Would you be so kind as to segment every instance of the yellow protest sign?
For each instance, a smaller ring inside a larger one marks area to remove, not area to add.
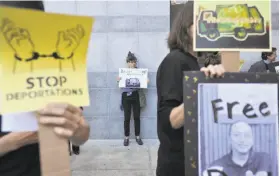
[[[86,66],[86,56],[94,19],[91,17],[73,16],[60,14],[46,13],[39,11],[1,7],[0,8],[0,62],[2,72],[1,81],[1,113],[5,113],[29,111],[35,110],[42,107],[49,102],[67,102],[79,106],[85,106],[89,105],[89,101]]]

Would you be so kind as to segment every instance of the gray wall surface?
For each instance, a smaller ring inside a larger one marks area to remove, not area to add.
[[[93,28],[87,56],[88,66],[88,76],[90,91],[91,105],[85,108],[85,115],[91,126],[91,139],[118,139],[123,138],[123,113],[120,108],[121,93],[117,85],[116,80],[118,73],[118,68],[126,67],[125,58],[128,52],[131,51],[135,53],[139,60],[139,68],[149,68],[149,77],[150,83],[146,92],[147,100],[147,106],[141,113],[141,137],[146,138],[153,139],[157,138],[156,129],[156,103],[157,99],[155,86],[156,84],[155,80],[157,68],[164,57],[168,52],[166,40],[169,30],[169,20],[170,9],[168,0],[140,1],[133,0],[121,1],[45,1],[46,11],[50,12],[90,16],[94,17],[96,21]],[[246,60],[243,70],[247,70],[252,63],[260,59],[260,53],[242,52],[240,57]],[[278,4],[272,17],[277,19],[272,21],[277,22],[277,27],[273,26],[276,30],[273,31],[273,46],[278,47],[279,43],[278,38],[279,34],[278,30],[278,15],[279,11]],[[131,134],[133,137],[134,131],[133,124],[131,127]]]

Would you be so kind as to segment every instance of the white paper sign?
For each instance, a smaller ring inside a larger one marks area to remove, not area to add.
[[[147,88],[148,73],[148,69],[128,68],[120,68],[119,71],[119,78],[120,76],[119,87],[122,88]]]
[[[25,112],[23,113],[14,113],[10,114],[2,115],[2,123],[1,132],[16,132],[33,131],[37,131],[38,129],[38,124],[35,113],[31,112]]]

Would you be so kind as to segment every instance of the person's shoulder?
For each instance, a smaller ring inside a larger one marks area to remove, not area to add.
[[[261,159],[270,159],[270,155],[268,153],[264,152],[254,152],[254,159],[258,159],[256,160]]]
[[[258,61],[253,64],[252,63],[252,67],[257,68],[263,65],[265,65],[265,63],[261,60],[262,61]]]
[[[261,59],[261,61],[258,61],[253,64],[254,65],[264,65],[264,63]]]
[[[191,56],[189,53],[186,53],[178,49],[173,49],[175,50],[171,50],[169,54],[166,54],[168,55],[164,58],[167,60],[169,60],[175,62],[180,62],[185,61],[187,62]]]
[[[210,166],[212,167],[215,166],[219,166],[223,167],[227,162],[229,159],[229,154],[227,154],[218,159],[212,162]]]
[[[160,67],[164,67],[165,65],[169,67],[184,63],[185,62],[187,63],[189,59],[187,58],[190,57],[187,53],[185,53],[182,51],[178,49],[173,49],[175,50],[171,50],[165,57],[160,65]]]
[[[264,62],[262,61],[258,61],[256,62],[249,67],[251,68],[247,71],[251,72],[256,71],[260,68],[260,66],[264,64]]]
[[[214,170],[216,170],[223,171],[227,164],[229,159],[229,154],[227,154],[218,159],[212,162],[209,166],[209,167],[206,168],[203,173],[203,176],[208,176],[208,175],[207,171]]]

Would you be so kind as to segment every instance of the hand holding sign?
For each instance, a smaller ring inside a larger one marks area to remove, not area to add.
[[[81,39],[83,38],[85,34],[85,30],[84,29],[81,25],[77,25],[76,28],[74,28],[63,31],[58,32],[58,38],[56,46],[57,51],[56,52],[58,56],[59,59],[63,59],[70,58],[73,56],[75,51],[80,44]]]
[[[118,83],[121,79],[121,77],[117,77],[117,81]]]
[[[34,57],[34,45],[31,39],[31,37],[29,31],[26,29],[21,28],[17,27],[16,26],[12,21],[6,18],[7,19],[3,19],[0,29],[0,30],[3,34],[6,40],[6,41],[11,47],[14,50],[16,59],[21,61],[22,60],[26,61],[33,60],[32,58]]]
[[[42,109],[38,111],[38,120],[41,124],[53,127],[54,132],[59,136],[68,139],[72,139],[73,137],[74,142],[72,143],[75,143],[75,136],[79,136],[78,131],[82,129],[82,127],[85,127],[84,119],[82,115],[82,110],[78,107],[65,103],[51,103]]]
[[[218,77],[222,77],[224,75],[225,71],[225,69],[222,64],[218,64],[220,65],[209,65],[206,67],[201,68],[200,71],[204,72],[207,77],[210,76],[211,78]]]

